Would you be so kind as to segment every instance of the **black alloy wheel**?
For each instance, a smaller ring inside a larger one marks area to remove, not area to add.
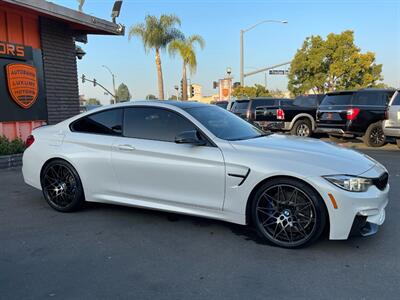
[[[84,195],[82,185],[79,177],[75,169],[66,161],[57,159],[52,161],[45,166],[41,174],[41,182],[43,194],[49,205],[55,210],[63,212],[70,212],[78,210],[82,205],[84,201]]]
[[[321,234],[325,226],[327,216],[326,209],[320,196],[311,188],[302,182],[292,179],[281,178],[273,180],[263,185],[256,194],[253,200],[252,213],[254,223],[258,232],[262,238],[271,243],[286,248],[296,248],[303,247],[315,241]]]
[[[385,144],[386,140],[386,138],[382,127],[382,123],[380,122],[376,122],[378,123],[371,124],[368,128],[363,138],[365,144],[370,147],[381,147]]]
[[[310,137],[312,134],[312,128],[310,120],[302,119],[297,121],[296,121],[291,131],[291,134],[294,135],[302,137]]]

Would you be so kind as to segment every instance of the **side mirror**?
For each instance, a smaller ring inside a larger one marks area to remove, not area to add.
[[[190,144],[198,146],[203,146],[207,144],[207,141],[200,139],[197,130],[189,130],[191,131],[186,131],[182,132],[175,137],[175,143],[180,144]]]

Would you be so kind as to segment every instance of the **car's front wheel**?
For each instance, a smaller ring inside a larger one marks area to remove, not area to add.
[[[306,184],[301,181],[289,178],[278,178],[267,182],[261,186],[254,196],[252,203],[252,219],[259,235],[265,240],[275,245],[287,248],[296,248],[303,247],[310,244],[318,239],[323,231],[327,220],[327,213],[322,199],[319,194]]]
[[[84,202],[84,194],[82,184],[78,174],[72,165],[65,161],[60,159],[56,159],[51,161],[45,165],[41,173],[41,182],[43,194],[47,202],[55,210],[63,212],[70,212],[78,210]]]

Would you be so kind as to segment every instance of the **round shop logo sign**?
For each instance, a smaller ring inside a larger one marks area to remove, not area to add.
[[[13,100],[20,106],[25,109],[30,108],[36,101],[38,97],[38,85],[36,68],[30,65],[18,63],[15,63],[6,65],[6,69],[8,88],[9,92]]]

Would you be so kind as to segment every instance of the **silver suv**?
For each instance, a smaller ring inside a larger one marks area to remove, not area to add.
[[[397,145],[398,145],[400,149],[400,90],[397,90],[391,99],[388,106],[387,111],[387,116],[385,121],[384,122],[383,126],[385,135],[389,137],[395,137],[397,141]]]

